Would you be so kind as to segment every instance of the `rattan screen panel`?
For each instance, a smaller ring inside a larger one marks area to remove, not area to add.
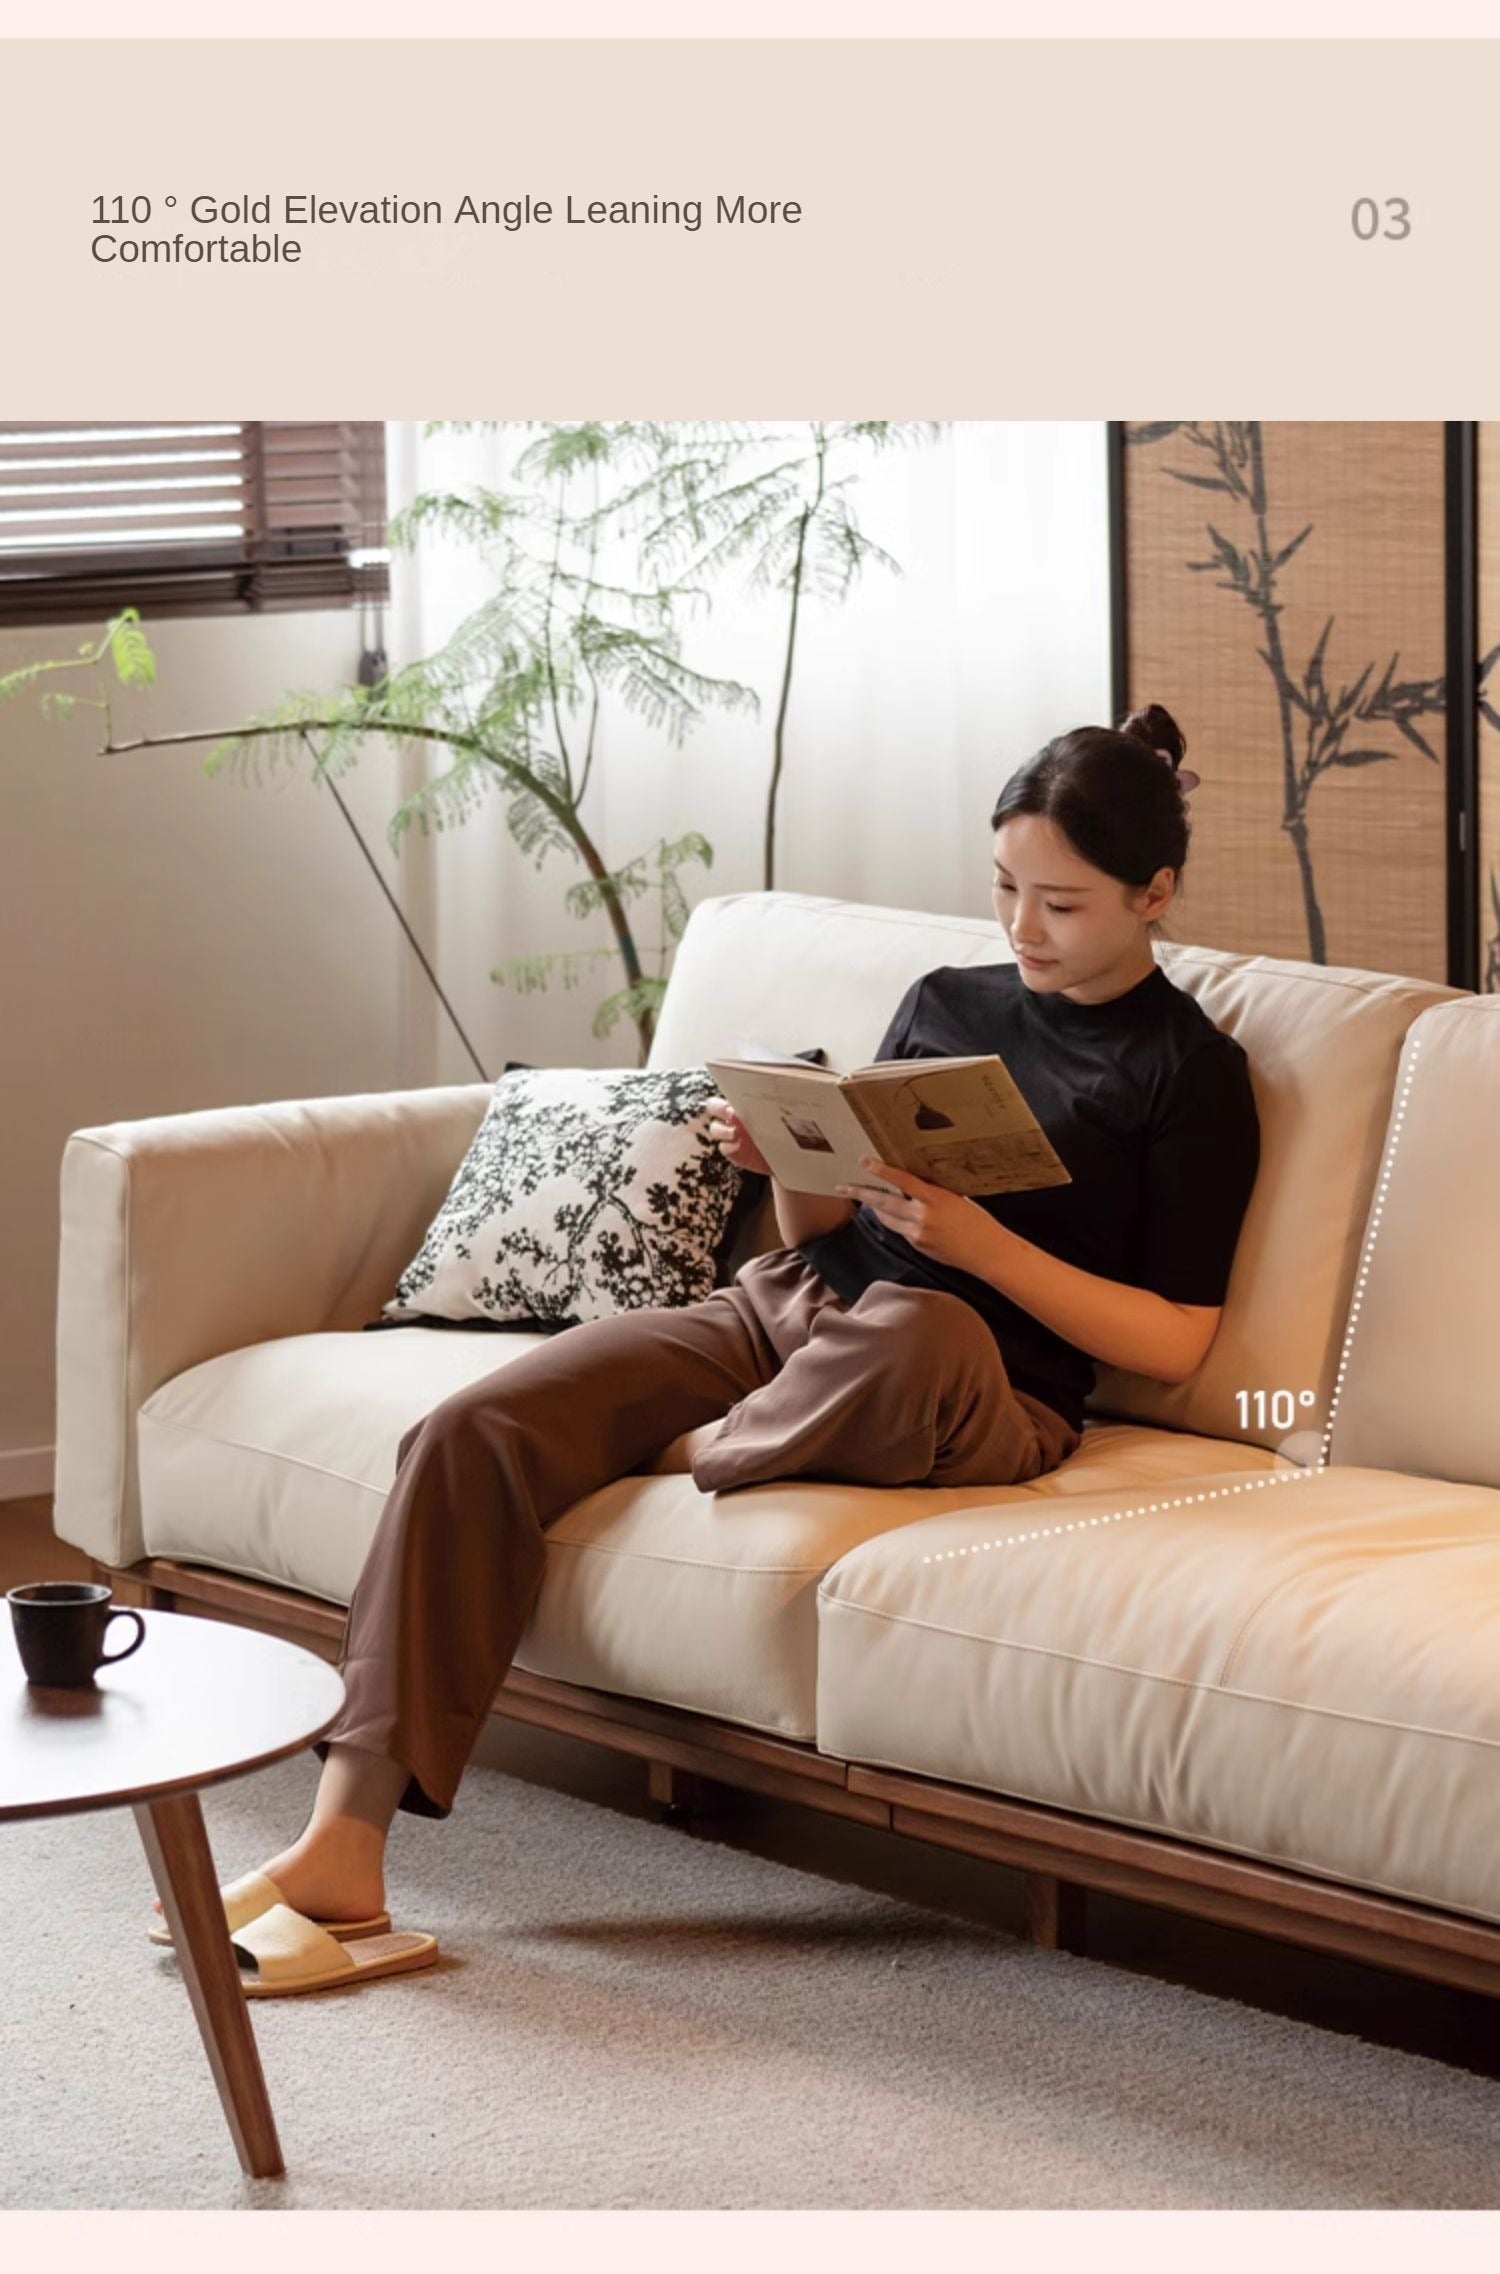
[[[1183,893],[1168,936],[1214,946],[1395,972],[1441,981],[1446,977],[1444,432],[1441,423],[1153,423],[1125,426],[1123,460],[1126,702],[1163,701],[1182,723],[1202,785],[1192,797],[1193,842]]]

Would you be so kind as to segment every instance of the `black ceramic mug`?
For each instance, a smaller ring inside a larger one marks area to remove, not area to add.
[[[107,1585],[78,1582],[45,1582],[16,1587],[7,1592],[18,1650],[29,1684],[47,1687],[74,1687],[91,1685],[99,1665],[117,1663],[133,1654],[145,1640],[145,1622],[135,1609],[111,1608],[111,1590]],[[123,1650],[107,1654],[104,1643],[109,1624],[117,1617],[135,1621],[137,1632]]]

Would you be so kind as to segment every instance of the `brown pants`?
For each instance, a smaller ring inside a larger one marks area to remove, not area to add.
[[[586,1495],[651,1463],[679,1434],[721,1418],[720,1432],[691,1462],[695,1485],[711,1493],[793,1476],[883,1485],[1017,1484],[1051,1470],[1077,1446],[1079,1434],[1049,1408],[1011,1386],[995,1340],[979,1314],[956,1295],[879,1282],[847,1306],[793,1248],[745,1264],[733,1285],[692,1306],[634,1311],[576,1327],[449,1396],[401,1439],[396,1477],[351,1603],[342,1663],[347,1702],[326,1738],[399,1760],[411,1773],[401,1806],[421,1815],[446,1815],[474,1741],[527,1622],[545,1571],[545,1528]]]

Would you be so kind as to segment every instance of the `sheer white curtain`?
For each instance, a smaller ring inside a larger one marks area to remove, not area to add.
[[[1105,437],[1101,423],[970,423],[948,425],[937,441],[865,459],[855,505],[861,528],[900,562],[903,575],[870,568],[841,605],[803,600],[778,813],[777,887],[942,912],[988,914],[989,810],[1002,780],[1054,732],[1109,717],[1109,592]],[[690,626],[683,651],[696,667],[753,685],[762,703],[758,719],[708,713],[680,749],[619,707],[604,715],[584,817],[612,866],[691,829],[713,844],[714,867],[681,872],[689,900],[759,886],[775,704],[786,637],[786,596],[749,593],[731,572],[715,587],[713,610]],[[603,943],[608,929],[568,915],[562,894],[580,871],[556,853],[538,873],[509,840],[498,796],[461,827],[411,843],[405,861],[408,912],[489,1072],[511,1057],[538,1063],[633,1063],[634,1031],[624,1022],[602,1043],[589,1033],[594,1006],[621,981],[609,964],[576,990],[524,995],[490,983],[488,972],[511,956]],[[483,567],[459,544],[427,542],[393,561],[392,662],[436,648],[487,592]],[[428,436],[406,424],[391,432],[392,503],[428,490],[501,485],[518,444],[512,433]],[[409,1079],[471,1080],[474,1072],[418,973],[406,986]],[[644,944],[656,943],[654,911],[638,902]]]

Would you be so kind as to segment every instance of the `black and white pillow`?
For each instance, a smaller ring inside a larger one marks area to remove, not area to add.
[[[382,1315],[393,1323],[426,1318],[565,1326],[641,1307],[687,1305],[711,1294],[758,1185],[727,1162],[707,1134],[707,1104],[717,1087],[706,1070],[514,1069],[499,1076],[483,1121],[439,1211]]]

